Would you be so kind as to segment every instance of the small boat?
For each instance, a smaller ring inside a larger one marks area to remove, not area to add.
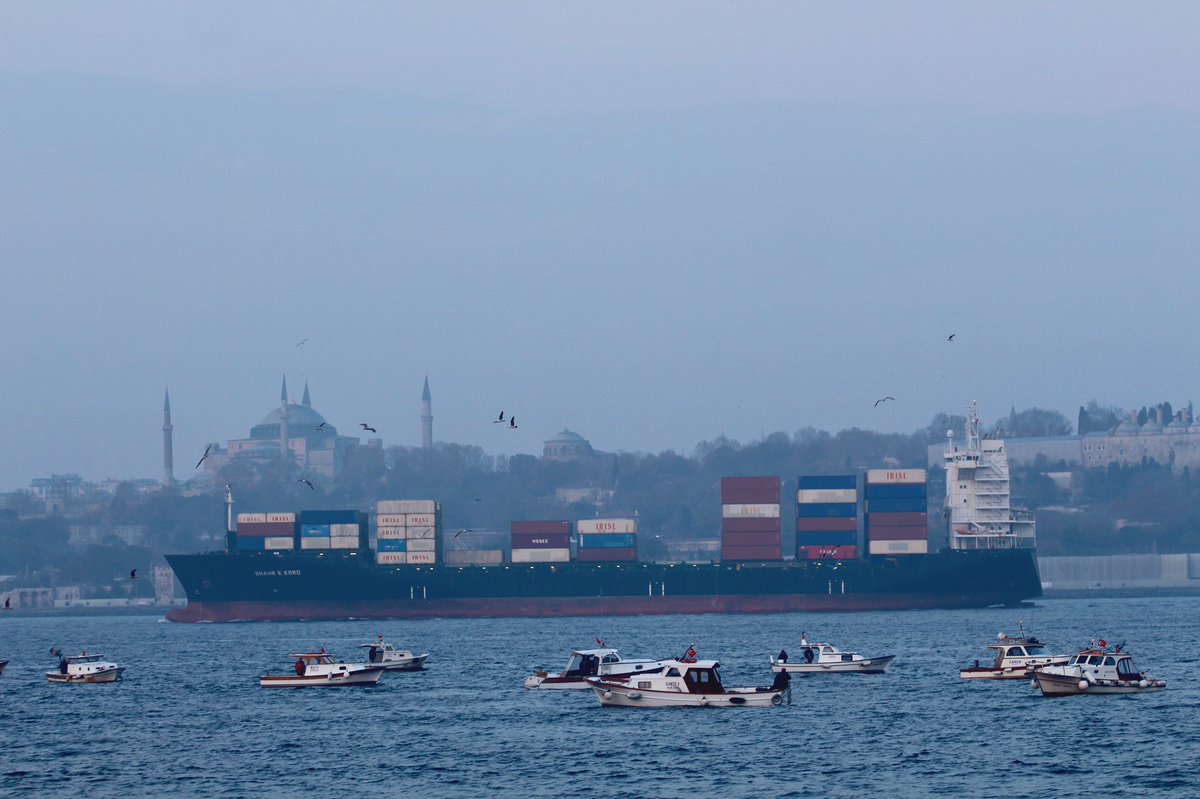
[[[1,662],[0,660],[0,674],[3,674],[3,671],[10,661],[6,660],[2,660]]]
[[[93,683],[113,683],[121,679],[125,668],[114,663],[103,660],[103,654],[89,654],[85,651],[80,655],[60,657],[58,670],[46,672],[48,682],[62,684]]]
[[[786,651],[781,651],[779,658],[770,658],[771,670],[775,673],[800,673],[804,674],[827,673],[844,673],[881,674],[886,672],[896,655],[890,655],[875,657],[865,657],[856,652],[842,651],[827,643],[809,643],[803,632],[800,642],[802,658],[795,661],[789,661]]]
[[[1015,637],[1000,633],[995,644],[990,644],[987,648],[995,652],[993,663],[989,666],[982,666],[978,660],[970,667],[960,669],[960,678],[966,680],[1003,680],[1028,678],[1032,669],[1037,667],[1066,664],[1069,659],[1065,656],[1055,656],[1047,653],[1045,643],[1032,636],[1026,636],[1022,623],[1019,623],[1019,634]]]
[[[1110,649],[1102,638],[1096,646],[1090,646],[1070,658],[1066,664],[1038,667],[1033,670],[1032,686],[1039,688],[1046,697],[1088,694],[1124,694],[1153,692],[1165,689],[1167,681],[1150,677],[1138,671],[1129,652],[1122,652],[1122,644]]]
[[[368,664],[349,664],[337,662],[323,650],[319,652],[291,654],[287,656],[294,660],[291,674],[272,675],[269,671],[258,679],[261,687],[301,687],[372,686],[377,684],[386,667],[382,665]]]
[[[622,680],[634,675],[657,673],[663,671],[663,661],[649,659],[623,659],[617,650],[601,646],[601,648],[571,651],[566,667],[558,674],[550,673],[540,666],[534,674],[526,678],[523,686],[527,689],[558,690],[583,690],[589,687],[587,680],[591,677],[601,677],[608,680]]]
[[[415,671],[424,669],[425,660],[429,657],[428,653],[417,655],[408,650],[398,650],[392,645],[384,641],[382,635],[378,635],[376,641],[368,644],[359,645],[368,650],[368,663],[375,665],[382,665],[388,671]]]
[[[600,677],[590,677],[587,681],[602,705],[626,707],[763,707],[782,705],[791,677],[785,672],[776,674],[774,685],[768,687],[728,689],[723,686],[718,671],[720,665],[717,660],[697,660],[694,648],[690,648],[684,658],[663,660],[664,669],[659,673],[634,675],[620,682]]]

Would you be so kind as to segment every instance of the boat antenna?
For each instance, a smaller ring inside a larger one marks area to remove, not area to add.
[[[226,526],[226,533],[232,532],[233,526],[232,506],[234,501],[232,498],[231,485],[226,483],[225,488],[225,500],[227,521]]]

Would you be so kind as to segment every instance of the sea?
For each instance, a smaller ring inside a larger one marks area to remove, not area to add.
[[[0,679],[0,797],[146,797],[673,797],[999,797],[1200,796],[1200,597],[1045,599],[1021,608],[811,614],[206,624],[180,625],[151,616],[0,617],[0,659],[12,660]],[[631,657],[680,656],[692,645],[702,658],[717,658],[728,687],[770,685],[768,657],[785,648],[796,658],[801,634],[849,650],[898,656],[888,674],[795,677],[789,704],[771,708],[603,709],[592,692],[527,691],[521,683],[536,667],[561,670],[570,650],[605,642]],[[1001,632],[1016,633],[1019,621],[1058,653],[1070,653],[1096,638],[1125,643],[1141,670],[1168,681],[1167,690],[1146,695],[1044,698],[1026,682],[963,682],[957,669],[987,658],[986,646]],[[399,647],[430,653],[426,671],[386,674],[376,688],[262,690],[256,677],[289,668],[288,652],[325,648],[340,659],[355,660],[378,633]],[[51,650],[101,652],[127,668],[124,681],[113,685],[51,685],[43,674],[57,665]]]

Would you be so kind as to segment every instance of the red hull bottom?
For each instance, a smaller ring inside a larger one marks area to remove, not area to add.
[[[358,602],[338,601],[254,602],[197,602],[168,612],[167,619],[174,622],[287,621],[360,619],[389,619],[602,616],[739,613],[820,612],[966,608],[1015,603],[1011,596],[982,597],[978,595],[892,594],[825,595],[756,595],[651,597],[553,597],[497,599],[450,599],[431,601]]]

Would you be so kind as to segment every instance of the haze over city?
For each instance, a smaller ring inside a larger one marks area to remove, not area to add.
[[[1161,398],[1181,405],[1196,395],[1190,332],[1198,250],[1193,229],[1200,169],[1195,6],[949,4],[840,5],[610,4],[591,10],[541,3],[438,7],[118,3],[7,4],[0,35],[0,239],[8,301],[0,325],[4,338],[0,488],[23,487],[36,475],[68,471],[90,478],[159,476],[163,387],[170,386],[179,478],[210,442],[241,436],[277,404],[282,373],[345,433],[370,422],[387,444],[417,445],[421,381],[430,375],[437,440],[479,444],[491,453],[540,452],[543,440],[567,424],[604,450],[688,450],[720,434],[743,440],[806,426],[909,432],[977,398],[990,418],[1031,404],[1072,414],[1087,399],[1133,408]],[[489,424],[502,408],[521,420],[517,431]]]

